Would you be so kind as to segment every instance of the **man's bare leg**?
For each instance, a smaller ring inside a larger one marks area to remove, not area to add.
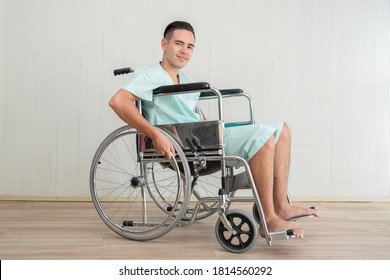
[[[274,188],[273,199],[276,212],[278,216],[287,221],[296,217],[310,215],[320,216],[316,210],[293,205],[289,204],[287,198],[288,180],[290,167],[291,147],[291,132],[290,127],[286,124],[284,124],[281,134],[275,146],[274,163]]]
[[[274,162],[275,144],[274,137],[271,137],[259,151],[250,159],[249,163],[256,186],[257,191],[261,201],[267,225],[270,231],[275,231],[292,230],[296,236],[302,238],[303,236],[303,230],[293,223],[285,221],[276,214],[274,206],[274,190],[273,192],[274,184],[273,180],[274,176]],[[264,238],[264,233],[260,228],[260,233]]]

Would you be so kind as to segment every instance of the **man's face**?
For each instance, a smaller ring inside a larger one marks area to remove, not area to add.
[[[189,61],[191,59],[194,47],[195,41],[194,35],[190,31],[184,30],[175,30],[169,40],[164,39],[162,40],[163,58],[170,66],[176,69],[180,69],[184,67]]]

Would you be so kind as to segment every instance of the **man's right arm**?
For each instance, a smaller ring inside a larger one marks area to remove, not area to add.
[[[155,127],[146,120],[139,112],[135,105],[135,101],[139,98],[125,89],[121,89],[109,100],[109,105],[122,120],[139,131],[152,139],[154,147],[158,153],[164,154],[169,160],[171,156],[170,153],[171,151],[174,155],[174,150],[173,146],[167,137],[166,137]]]

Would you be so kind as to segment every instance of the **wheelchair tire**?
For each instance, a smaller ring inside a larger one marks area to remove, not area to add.
[[[166,234],[178,224],[185,212],[191,192],[190,181],[190,172],[187,160],[180,146],[174,138],[164,131],[160,130],[173,144],[176,156],[169,160],[165,157],[157,154],[150,147],[148,153],[139,147],[151,146],[151,141],[135,129],[127,125],[116,130],[106,137],[97,150],[93,159],[90,172],[90,190],[93,203],[100,217],[109,228],[118,234],[128,239],[141,241],[158,238]]]
[[[256,243],[259,234],[258,230],[258,226],[252,217],[244,211],[240,210],[229,210],[226,214],[226,218],[231,224],[236,233],[235,235],[230,233],[225,227],[219,218],[216,224],[215,229],[217,239],[221,246],[230,252],[235,253],[242,253],[247,251],[253,247]]]
[[[252,209],[253,216],[256,222],[260,225],[261,223],[261,221],[258,209],[257,208],[256,203],[254,203]]]

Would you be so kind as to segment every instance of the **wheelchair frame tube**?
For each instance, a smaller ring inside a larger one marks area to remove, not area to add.
[[[146,195],[145,184],[143,184],[141,185],[142,199],[142,218],[143,218],[142,222],[143,224],[147,224],[148,222],[147,210],[146,199]],[[144,163],[140,162],[140,171],[141,175],[145,178],[145,172],[146,172],[145,168]]]
[[[222,134],[222,142],[223,144],[221,150],[222,152],[222,156],[220,160],[221,164],[221,185],[224,193],[228,195],[229,192],[227,184],[227,173],[225,159],[224,134],[223,136]],[[221,121],[222,127],[224,127],[224,119],[222,101],[223,97],[221,93],[218,89],[214,88],[211,87],[210,90],[217,96],[218,100],[219,119],[220,123]]]
[[[224,93],[222,96],[222,98],[240,97],[244,97],[248,100],[249,106],[249,108],[250,120],[253,125],[255,123],[254,114],[254,110],[253,101],[250,95],[244,92],[239,92],[235,93]],[[200,97],[200,100],[205,100],[214,99],[217,97],[215,96],[203,96],[205,97]]]

